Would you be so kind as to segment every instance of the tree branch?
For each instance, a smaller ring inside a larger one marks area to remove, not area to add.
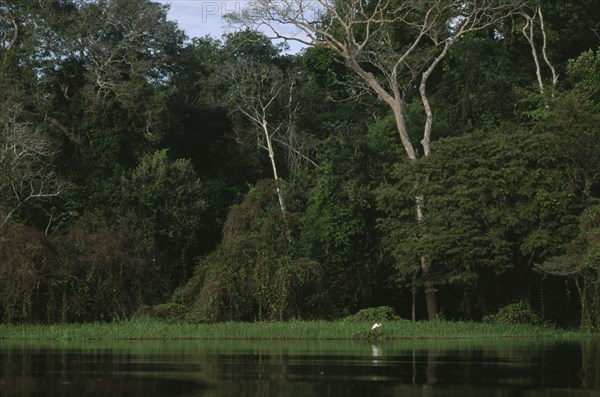
[[[16,17],[12,12],[7,0],[2,0],[2,2],[5,6],[8,14],[8,16],[13,26],[14,30],[13,36],[10,42],[4,50],[9,51],[16,43],[19,37],[19,27],[18,22]],[[8,33],[9,32],[5,32],[3,39],[5,39]]]

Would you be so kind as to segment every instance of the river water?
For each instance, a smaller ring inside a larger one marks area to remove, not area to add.
[[[575,341],[508,339],[489,341],[398,341],[375,343],[343,341],[138,341],[113,343],[63,344],[9,344],[0,340],[0,397],[56,396],[138,396],[142,397],[175,396],[366,396],[461,396],[504,396],[508,397],[531,396],[557,397],[600,396],[600,338]]]

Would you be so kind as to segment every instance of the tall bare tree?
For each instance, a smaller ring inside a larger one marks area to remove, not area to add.
[[[540,94],[544,94],[545,90],[544,80],[542,74],[542,68],[538,53],[536,42],[536,26],[539,30],[541,35],[541,48],[540,50],[543,61],[551,72],[552,80],[552,87],[554,88],[558,81],[558,74],[552,63],[551,63],[547,54],[547,37],[543,15],[541,7],[538,5],[531,9],[524,8],[521,14],[525,21],[525,23],[522,28],[522,32],[530,46],[536,72],[536,76],[540,93]]]
[[[427,83],[430,76],[457,40],[470,33],[490,28],[504,18],[518,13],[524,2],[516,0],[372,0],[257,0],[253,5],[232,18],[236,22],[255,28],[272,32],[274,37],[298,41],[307,45],[329,48],[343,58],[352,71],[389,106],[394,115],[397,131],[408,160],[413,160],[429,155],[433,120],[433,114],[427,94]],[[418,143],[413,141],[415,134],[409,132],[406,117],[406,94],[413,86],[417,86],[426,118]],[[425,255],[421,255],[420,264],[425,290],[428,316],[431,320],[437,318],[437,303],[434,285],[431,280],[431,260]],[[426,201],[423,195],[415,197],[417,222],[423,219]],[[293,25],[297,31],[290,34],[285,25]]]
[[[286,208],[282,184],[278,170],[274,146],[275,137],[282,135],[284,130],[291,128],[289,124],[293,122],[294,107],[288,109],[289,117],[282,117],[282,103],[287,106],[285,98],[288,93],[289,83],[279,68],[250,59],[241,58],[227,65],[222,72],[230,84],[229,93],[229,98],[235,110],[244,116],[254,126],[257,133],[257,142],[259,147],[267,151],[270,161],[277,192],[279,203],[283,218],[286,219]],[[294,103],[289,98],[288,103]]]

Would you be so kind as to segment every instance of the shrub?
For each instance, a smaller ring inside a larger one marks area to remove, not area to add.
[[[496,314],[484,317],[483,322],[503,324],[527,324],[538,325],[543,323],[542,319],[531,307],[526,301],[522,300],[515,303],[510,304],[504,307],[500,308]]]
[[[12,323],[35,321],[43,321],[48,313],[55,305],[48,293],[48,280],[56,271],[57,260],[54,250],[47,237],[41,232],[30,227],[15,225],[8,225],[0,234],[0,321]]]
[[[363,309],[359,311],[353,315],[344,318],[344,321],[349,322],[379,322],[385,320],[390,321],[399,320],[400,318],[392,307],[386,306],[376,307]]]
[[[23,225],[10,225],[3,230],[0,236],[0,321],[14,323],[34,322],[53,323],[62,322],[107,321],[129,317],[153,292],[151,281],[154,277],[146,263],[147,245],[143,240],[136,239],[132,233],[109,223],[98,214],[88,214],[75,221],[65,233],[50,237],[38,230]]]
[[[148,243],[138,238],[130,231],[111,224],[99,214],[86,214],[71,226],[67,233],[54,237],[53,242],[59,258],[53,285],[54,294],[60,301],[60,310],[49,317],[49,322],[108,321],[130,317],[154,290],[152,283],[153,275],[145,259],[148,252]]]

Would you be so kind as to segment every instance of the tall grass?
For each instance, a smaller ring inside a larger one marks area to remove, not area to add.
[[[18,325],[0,324],[0,340],[15,341],[78,341],[109,340],[113,341],[126,340],[172,340],[183,339],[216,340],[236,339],[245,340],[338,340],[363,339],[460,339],[504,338],[577,337],[592,335],[583,331],[563,330],[542,326],[489,324],[485,323],[436,321],[430,322],[413,322],[402,320],[383,322],[383,326],[375,331],[370,331],[372,323],[362,322],[352,323],[337,321],[301,321],[279,322],[229,322],[209,324],[195,324],[167,322],[148,318],[110,323],[40,325],[32,324]]]

